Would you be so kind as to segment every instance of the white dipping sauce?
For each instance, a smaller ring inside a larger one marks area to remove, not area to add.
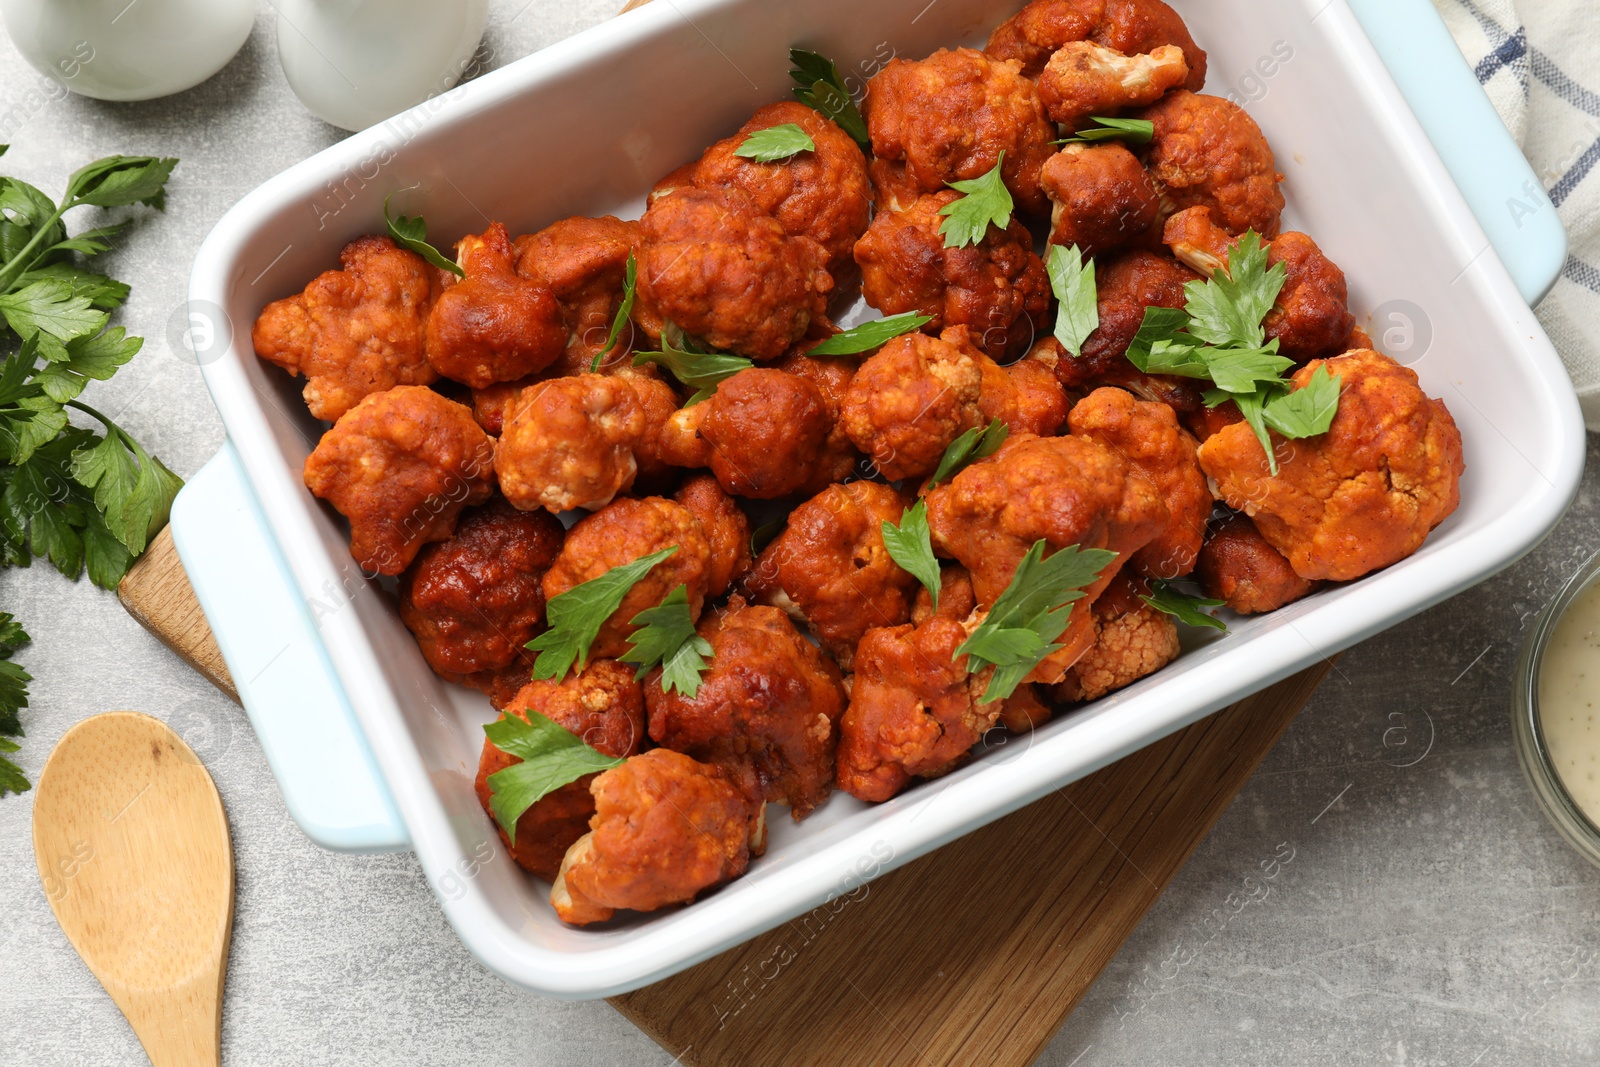
[[[1594,823],[1600,826],[1600,582],[1596,582],[1576,596],[1558,621],[1543,654],[1538,683],[1540,721],[1549,756],[1565,788],[1579,809]]]

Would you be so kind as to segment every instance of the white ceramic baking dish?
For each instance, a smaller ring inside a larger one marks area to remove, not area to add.
[[[1244,100],[1275,146],[1296,227],[1308,230],[1349,274],[1353,306],[1451,408],[1465,437],[1467,471],[1461,507],[1413,558],[1363,581],[1327,591],[1194,648],[1159,674],[874,808],[837,795],[802,826],[774,818],[769,853],[743,878],[689,907],[590,931],[563,927],[545,902],[546,888],[509,862],[471,790],[488,703],[431,675],[385,595],[360,580],[338,519],[304,490],[299,471],[321,428],[305,413],[297,383],[253,357],[247,332],[259,308],[333,265],[343,242],[381,227],[381,202],[393,190],[406,214],[423,213],[440,244],[498,218],[523,233],[570,214],[637,213],[650,184],[735,128],[757,106],[788,95],[786,49],[807,45],[863,75],[891,54],[921,56],[944,44],[979,42],[1020,0],[666,0],[594,29],[343,142],[273,179],[235,205],[206,241],[194,265],[190,310],[214,328],[201,362],[233,446],[191,483],[173,514],[179,547],[295,815],[320,842],[351,849],[413,846],[464,943],[507,979],[559,997],[612,995],[658,979],[774,926],[1483,579],[1529,549],[1563,513],[1582,471],[1583,431],[1571,385],[1502,260],[1513,263],[1529,300],[1548,284],[1563,252],[1553,210],[1531,192],[1514,228],[1485,207],[1528,174],[1422,0],[1362,1],[1364,18],[1386,21],[1412,57],[1405,74],[1445,142],[1474,146],[1473,195],[1498,242],[1498,255],[1344,0],[1175,0],[1211,57],[1210,90]]]

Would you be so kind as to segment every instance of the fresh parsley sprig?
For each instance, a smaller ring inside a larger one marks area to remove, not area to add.
[[[1113,551],[1067,546],[1045,558],[1047,542],[1041,538],[1030,547],[1009,583],[976,630],[956,649],[955,656],[967,655],[969,675],[990,667],[994,669],[982,699],[986,702],[1008,698],[1039,663],[1062,646],[1054,643],[1067,628],[1072,603],[1083,598],[1085,590],[1117,556]]]
[[[422,216],[410,217],[402,215],[391,218],[389,204],[394,194],[390,193],[385,199],[383,211],[388,235],[400,246],[414,252],[432,265],[461,277],[465,277],[464,268],[444,255],[426,240],[426,224]]]
[[[1204,609],[1223,607],[1226,601],[1200,597],[1184,592],[1168,582],[1158,579],[1150,579],[1149,584],[1151,592],[1147,595],[1141,594],[1140,599],[1151,607],[1188,625],[1216,629],[1227,633],[1227,625]]]
[[[664,692],[678,691],[692,699],[697,695],[702,675],[708,668],[707,658],[713,655],[713,648],[706,639],[698,635],[688,601],[686,586],[680,584],[658,606],[643,610],[630,621],[641,628],[631,637],[631,648],[620,658],[623,662],[637,666],[636,679],[641,679],[658,664],[662,667],[661,684]]]
[[[931,596],[933,609],[937,611],[941,585],[941,568],[932,548],[925,501],[919,501],[913,506],[905,510],[898,526],[886,520],[881,523],[881,535],[890,556],[899,567],[918,579]]]
[[[966,431],[956,438],[947,448],[927,485],[931,488],[953,477],[968,465],[991,455],[1001,447],[1009,436],[1009,428],[996,417],[985,427],[975,427]]]
[[[0,612],[0,753],[14,753],[21,747],[9,738],[25,736],[20,721],[19,710],[28,706],[28,684],[33,677],[10,657],[31,639],[10,613]],[[31,785],[19,767],[0,755],[0,795],[29,791]]]
[[[1154,137],[1154,123],[1148,120],[1107,117],[1091,117],[1090,121],[1095,124],[1076,131],[1072,136],[1052,143],[1060,145],[1079,143],[1098,143],[1113,140],[1122,140],[1136,144],[1148,144]]]
[[[1013,198],[1004,183],[1002,172],[1005,154],[1003,149],[993,169],[978,178],[947,183],[950,187],[966,195],[942,207],[939,213],[947,217],[940,229],[946,247],[957,248],[975,245],[982,241],[991,224],[1004,231],[1009,225],[1014,207]]]
[[[127,298],[129,286],[84,267],[81,260],[106,252],[127,223],[98,226],[69,238],[62,218],[78,207],[165,206],[164,188],[176,159],[115,156],[93,162],[72,175],[60,203],[24,181],[0,176],[0,566],[24,566],[42,556],[74,580],[87,570],[94,584],[113,588],[164,521],[181,481],[116,424],[78,399],[90,381],[109,379],[141,349],[142,340],[108,324],[109,314]],[[104,436],[69,423],[69,407],[96,419],[105,429]]]
[[[816,148],[815,141],[798,124],[786,123],[753,132],[734,151],[735,156],[751,159],[758,162],[776,162],[788,159],[803,152],[814,152]]]
[[[919,329],[932,321],[931,317],[915,312],[907,312],[859,324],[832,337],[805,353],[812,356],[831,355],[850,355],[875,350],[894,338]]]
[[[870,139],[866,123],[833,61],[817,53],[798,48],[790,48],[790,58],[794,68],[789,73],[798,86],[793,91],[797,99],[830,119],[855,140],[864,152],[870,152]]]
[[[654,363],[664,368],[682,384],[696,390],[684,406],[693,406],[709,398],[721,382],[756,364],[748,358],[701,350],[669,322],[662,332],[662,350],[636,353],[633,362],[634,367]]]
[[[532,672],[534,679],[562,679],[575,666],[580,671],[587,665],[590,648],[606,620],[617,611],[629,591],[657,565],[677,552],[677,545],[613,568],[550,599],[546,605],[547,630],[527,643],[526,648],[537,653]]]
[[[1047,272],[1058,306],[1054,336],[1073,357],[1081,357],[1083,342],[1099,327],[1097,288],[1093,259],[1085,260],[1079,247],[1075,244],[1068,248],[1057,245],[1051,246],[1047,263]]]
[[[490,791],[490,810],[514,846],[518,820],[531,806],[550,793],[587,775],[620,766],[625,759],[606,756],[563,727],[533,709],[527,709],[527,720],[511,711],[499,720],[484,726],[484,732],[493,745],[520,761],[490,775],[486,780]]]
[[[630,250],[626,266],[623,296],[610,328],[605,346],[595,356],[591,365],[591,373],[598,373],[602,366],[605,358],[614,350],[620,339],[623,331],[629,322],[636,301],[637,289],[637,266],[635,253]]]

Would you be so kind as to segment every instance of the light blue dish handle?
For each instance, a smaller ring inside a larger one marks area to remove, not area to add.
[[[354,852],[409,850],[409,838],[294,581],[268,529],[234,448],[229,442],[186,484],[173,505],[171,523],[175,545],[292,816],[312,840],[330,850]]]
[[[336,851],[391,851],[409,848],[408,837],[369,747],[317,635],[309,613],[263,519],[231,443],[189,481],[173,506],[172,521],[176,545],[293,817],[316,843]],[[1555,283],[1566,257],[1566,234],[1533,174],[1429,0],[1348,0],[1525,298],[1534,305]]]
[[[1541,183],[1485,94],[1474,73],[1430,0],[1347,0],[1351,8],[1418,119],[1525,300],[1534,307],[1557,281],[1567,258],[1567,235]]]

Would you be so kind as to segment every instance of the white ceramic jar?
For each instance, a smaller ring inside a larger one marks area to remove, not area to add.
[[[126,101],[150,99],[179,92],[200,83],[221,69],[242,47],[252,27],[257,6],[252,0],[0,0],[5,26],[19,52],[33,67],[79,94],[104,100]]]
[[[482,36],[487,16],[487,0],[276,0],[280,61],[289,84],[309,110],[331,124],[351,131],[364,129],[453,86],[467,68]]]

